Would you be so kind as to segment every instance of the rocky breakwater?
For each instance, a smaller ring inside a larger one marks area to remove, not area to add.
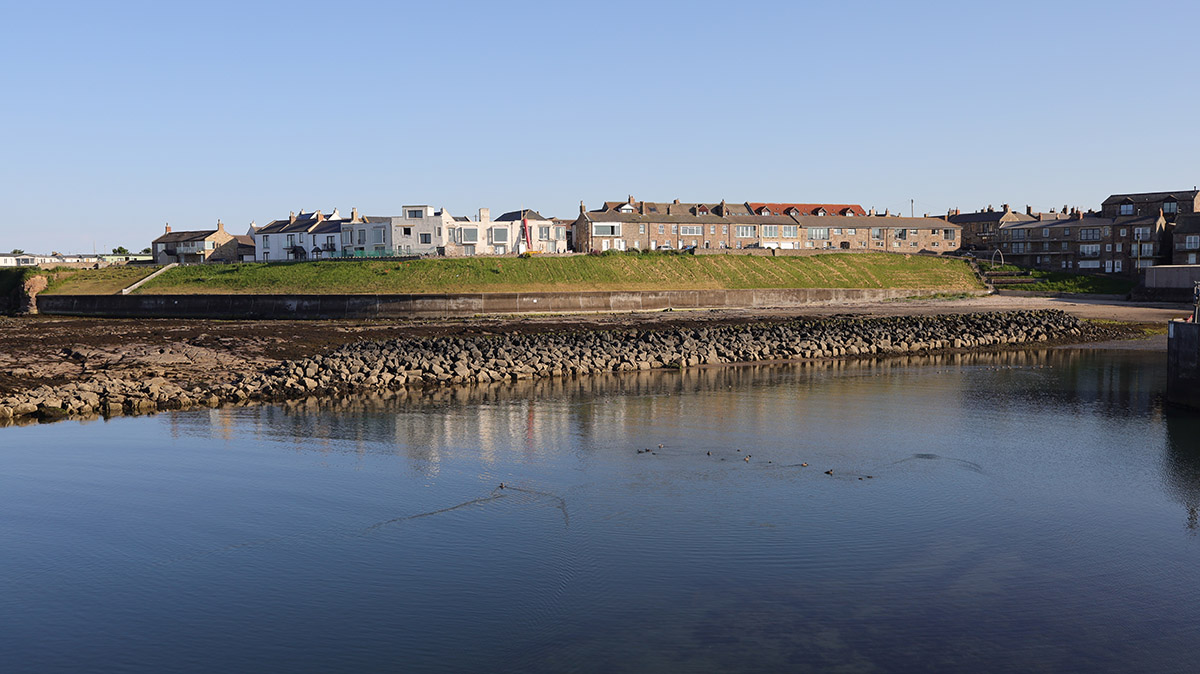
[[[868,357],[1104,338],[1103,330],[1060,311],[1041,311],[876,318],[843,318],[664,329],[556,333],[478,337],[406,339],[351,344],[318,356],[290,362],[245,378],[218,395],[233,394],[239,399],[277,399],[364,391],[490,382],[759,361]]]
[[[97,379],[53,387],[45,386],[0,400],[0,424],[15,420],[54,420],[66,417],[109,416],[258,401],[541,378],[761,361],[870,357],[1058,342],[1073,342],[1112,337],[1107,330],[1058,311],[1022,311],[1016,312],[870,318],[839,318],[638,330],[578,331],[490,336],[412,338],[354,343],[302,360],[287,361],[261,372],[234,376],[226,383],[186,387],[157,376],[144,381]]]

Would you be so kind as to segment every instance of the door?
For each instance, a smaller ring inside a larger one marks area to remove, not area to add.
[[[608,239],[603,239],[602,242],[602,251],[606,251],[610,249],[611,241]]]

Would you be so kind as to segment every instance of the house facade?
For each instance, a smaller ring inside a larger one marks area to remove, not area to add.
[[[568,249],[567,231],[566,227],[555,223],[552,219],[544,217],[535,211],[526,209],[507,212],[496,218],[496,222],[511,223],[516,234],[516,242],[513,251],[519,253],[531,252],[542,253],[565,253]]]
[[[1173,247],[1172,245],[1173,254],[1171,264],[1178,265],[1193,265],[1200,264],[1200,214],[1180,214],[1176,220],[1174,229],[1172,233]]]
[[[1171,259],[1171,244],[1167,221],[1160,215],[1113,217],[1075,211],[1069,218],[1009,224],[1000,229],[998,247],[1007,262],[1021,266],[1047,270],[1130,275],[1146,267],[1169,263]]]
[[[287,219],[276,220],[252,231],[250,244],[243,243],[240,252],[235,253],[235,257],[241,257],[250,251],[248,246],[253,246],[254,260],[262,262],[309,260],[343,256],[342,236],[343,228],[350,223],[359,223],[363,221],[355,208],[349,218],[343,218],[336,208],[327,217],[322,211],[291,213]]]
[[[999,211],[990,206],[973,213],[963,213],[957,209],[952,210],[946,214],[946,220],[961,227],[961,247],[971,250],[993,250],[998,242],[998,234],[1001,227],[1035,220],[1036,218],[1028,206],[1024,214],[1012,211],[1008,204],[1003,204]]]
[[[1102,202],[1101,214],[1111,218],[1133,216],[1153,216],[1161,213],[1168,223],[1174,223],[1177,216],[1200,212],[1200,189],[1165,192],[1113,194]]]
[[[513,220],[492,220],[489,208],[479,208],[476,220],[462,219],[455,219],[449,229],[447,242],[443,250],[446,256],[503,255],[517,251],[520,232],[520,223]]]
[[[226,253],[231,242],[236,246],[235,238],[225,230],[222,222],[218,221],[216,230],[172,231],[170,224],[166,225],[164,234],[154,240],[150,246],[155,263],[162,264],[178,263],[190,264],[207,262],[214,255],[218,255],[218,260]]]
[[[635,203],[608,202],[602,209],[587,211],[581,203],[581,212],[574,225],[576,246],[579,251],[684,249],[738,249],[771,248],[789,250],[864,250],[898,252],[949,252],[959,247],[960,227],[941,219],[860,215],[861,207],[845,215],[811,214],[816,211],[802,211],[793,204],[735,204]]]

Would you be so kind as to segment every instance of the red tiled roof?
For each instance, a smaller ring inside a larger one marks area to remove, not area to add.
[[[858,204],[816,204],[747,202],[747,206],[756,214],[761,214],[764,207],[770,210],[772,214],[780,215],[786,214],[789,209],[794,208],[798,210],[800,215],[816,215],[818,210],[823,208],[829,215],[844,215],[848,210],[859,216],[865,216],[867,212]]]

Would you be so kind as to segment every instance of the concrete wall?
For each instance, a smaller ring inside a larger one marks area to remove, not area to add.
[[[565,292],[378,295],[110,295],[97,296],[69,295],[42,295],[37,299],[40,313],[62,315],[162,318],[298,319],[461,317],[488,314],[560,312],[610,312],[708,308],[783,307],[838,302],[877,301],[937,293],[936,289],[757,289],[753,290],[709,290]]]
[[[1190,293],[1196,281],[1200,281],[1200,265],[1161,265],[1145,269],[1145,280],[1144,285],[1148,288],[1180,288],[1185,289]]]
[[[1167,397],[1169,402],[1194,408],[1200,410],[1200,324],[1172,320],[1169,324],[1168,339],[1168,382]]]

